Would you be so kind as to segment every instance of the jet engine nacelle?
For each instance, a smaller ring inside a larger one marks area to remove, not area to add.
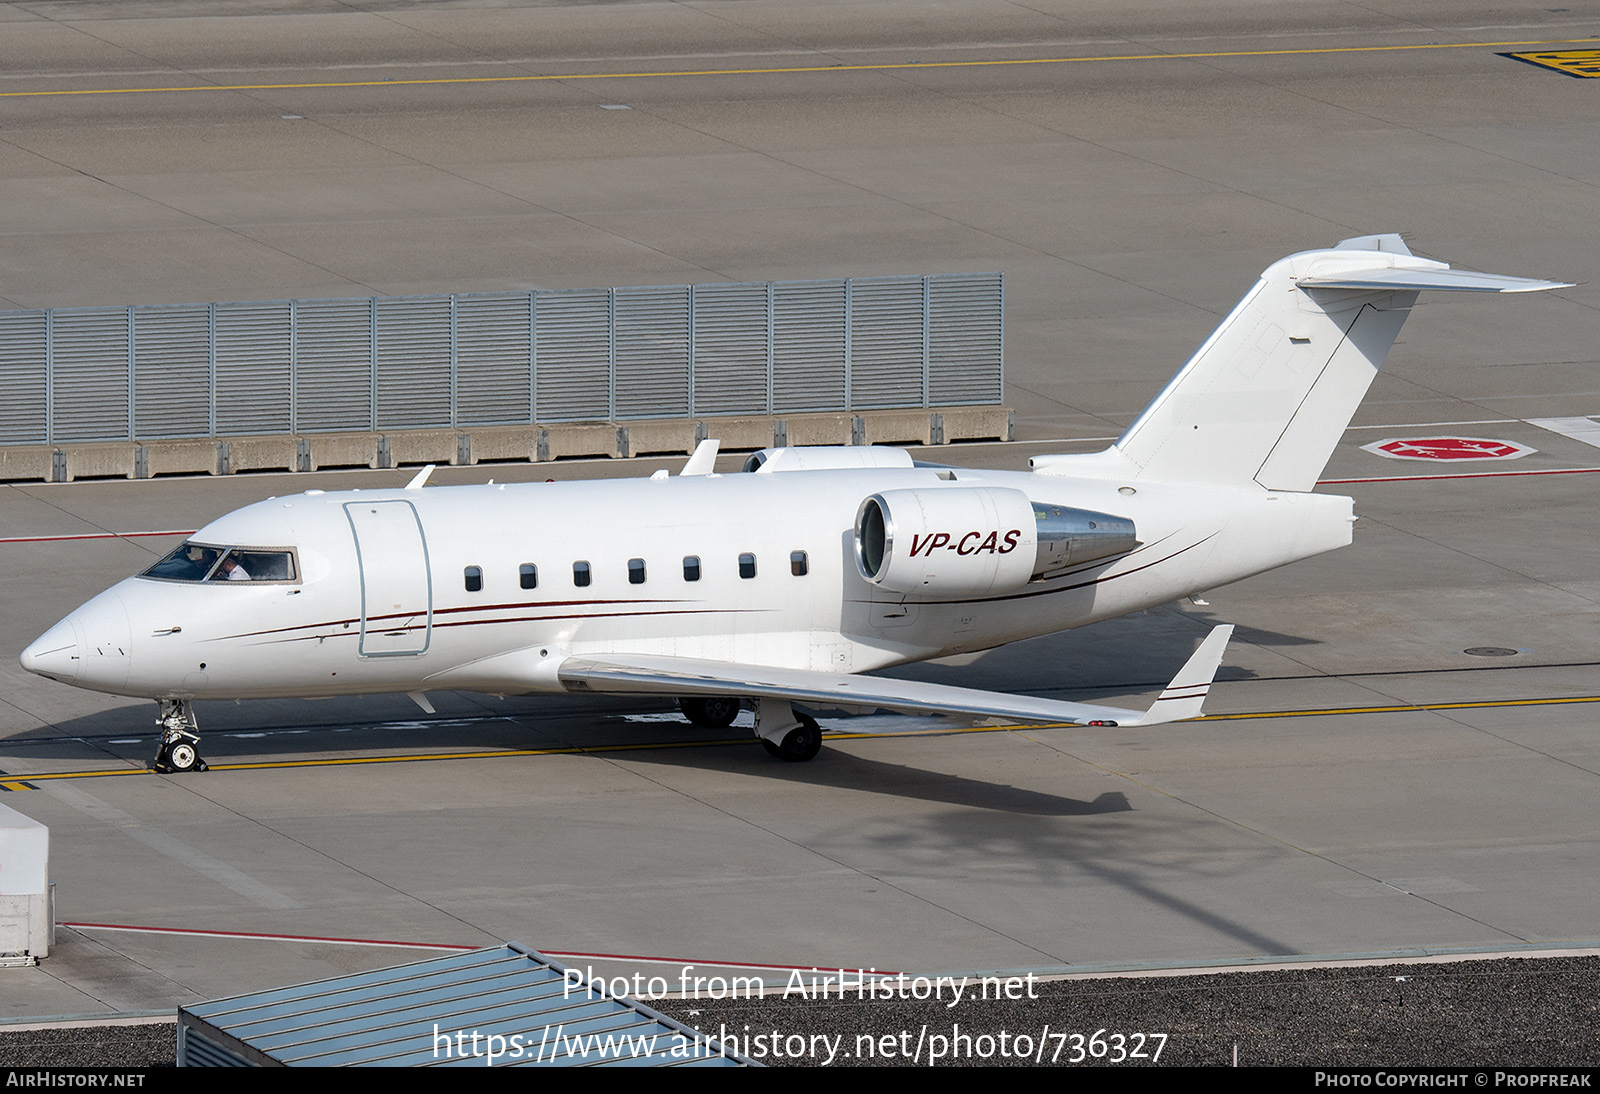
[[[855,527],[855,553],[861,575],[883,588],[902,593],[932,593],[955,596],[982,596],[1011,591],[1069,566],[1129,551],[1138,544],[1132,522],[1122,517],[1034,502],[1022,491],[1002,488],[954,487],[945,489],[887,491],[867,497],[859,507]]]

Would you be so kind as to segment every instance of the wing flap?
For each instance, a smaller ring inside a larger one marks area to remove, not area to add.
[[[737,696],[755,699],[780,699],[822,706],[873,707],[906,711],[977,715],[1033,721],[1081,724],[1150,725],[1198,716],[1232,631],[1232,626],[1216,626],[1147,712],[878,677],[741,665],[732,663],[650,655],[613,655],[567,658],[558,669],[559,681],[570,690],[614,694]]]

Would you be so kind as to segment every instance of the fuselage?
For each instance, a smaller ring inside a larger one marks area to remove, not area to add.
[[[1261,488],[1127,483],[1104,478],[900,466],[395,490],[312,492],[251,504],[200,529],[186,545],[197,569],[131,577],[87,603],[30,646],[22,661],[31,670],[91,690],[160,699],[247,698],[462,689],[502,693],[563,689],[556,672],[563,658],[604,653],[654,654],[753,666],[857,672],[1009,643],[1164,603],[1342,545],[1350,540],[1350,499]],[[1006,527],[950,526],[937,553],[929,530],[915,540],[930,572],[928,587],[899,593],[870,580],[858,556],[857,521],[864,499],[894,490],[940,501],[943,491],[1020,491],[1034,502],[1126,518],[1138,529],[1133,549],[980,595],[940,591],[938,567],[1007,548]],[[229,581],[218,562],[228,551],[257,574]]]

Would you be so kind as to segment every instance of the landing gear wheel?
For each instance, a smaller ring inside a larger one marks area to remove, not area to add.
[[[797,714],[800,725],[786,734],[780,746],[762,737],[762,745],[771,756],[789,762],[805,762],[814,759],[820,751],[822,740],[821,730],[816,720],[807,715]]]
[[[161,729],[159,748],[150,768],[161,773],[181,773],[210,770],[198,752],[197,724],[189,703],[184,700],[158,700],[159,710],[158,725]]]
[[[727,728],[737,717],[741,708],[740,700],[733,697],[708,697],[704,698],[682,698],[677,701],[681,711],[691,723],[701,728],[716,729]]]
[[[193,740],[180,739],[163,742],[152,765],[153,770],[162,773],[185,773],[193,771],[205,772],[210,768],[200,756]],[[183,737],[193,737],[185,733]]]

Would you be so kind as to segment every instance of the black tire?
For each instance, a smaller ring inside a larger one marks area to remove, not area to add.
[[[166,753],[166,765],[172,772],[179,773],[187,772],[195,769],[199,762],[199,757],[196,747],[187,741],[180,741],[170,746]]]
[[[707,697],[705,698],[683,698],[679,700],[680,710],[691,723],[701,728],[718,729],[725,728],[732,724],[741,710],[741,701],[733,697]]]
[[[822,740],[821,730],[816,720],[807,715],[797,714],[800,725],[785,735],[781,746],[775,746],[763,737],[763,744],[767,746],[769,753],[786,762],[807,762],[815,758],[820,751]]]

